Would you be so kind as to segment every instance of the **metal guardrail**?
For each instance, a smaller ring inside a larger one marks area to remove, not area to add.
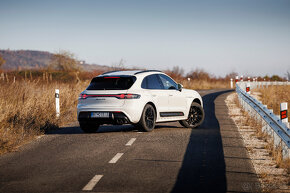
[[[280,146],[282,149],[283,160],[285,158],[290,158],[290,130],[273,112],[266,108],[266,105],[264,105],[259,101],[251,96],[246,92],[246,86],[249,82],[238,82],[236,85],[236,91],[238,95],[240,103],[247,112],[258,121],[261,121],[263,126],[262,131],[266,133],[273,138],[274,147],[276,148]],[[250,82],[251,85],[251,89],[256,87],[263,86],[271,85],[274,83],[264,82]],[[285,85],[285,82],[276,82],[275,86],[276,85]],[[290,85],[287,81],[286,84]]]

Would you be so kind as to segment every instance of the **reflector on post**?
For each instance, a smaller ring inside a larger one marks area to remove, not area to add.
[[[287,113],[288,106],[287,102],[282,102],[284,103],[280,103],[280,117],[282,121],[283,122],[288,123],[288,111]]]
[[[247,83],[246,86],[246,91],[249,95],[250,93],[250,83]]]

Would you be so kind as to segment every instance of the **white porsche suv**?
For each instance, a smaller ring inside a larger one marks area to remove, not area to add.
[[[146,131],[152,131],[156,123],[172,121],[179,121],[182,126],[189,128],[194,128],[200,125],[204,119],[204,114],[202,98],[197,91],[182,88],[182,84],[177,84],[174,80],[167,75],[159,71],[151,70],[146,70],[142,71],[115,71],[107,72],[92,79],[90,85],[80,94],[77,107],[78,119],[81,129],[85,132],[96,132],[101,124],[134,124],[139,130]]]

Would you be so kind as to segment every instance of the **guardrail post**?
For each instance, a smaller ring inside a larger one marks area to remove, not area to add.
[[[60,112],[59,97],[59,89],[55,89],[55,98],[56,104],[55,102],[56,106],[56,117],[58,118],[60,116]]]
[[[290,158],[290,152],[286,144],[284,143],[282,143],[282,153],[283,159],[285,159]]]
[[[233,88],[233,79],[231,77],[230,82],[230,87]]]
[[[275,133],[277,132],[273,132],[273,137],[274,141],[273,139],[274,145],[275,149],[276,148],[280,146],[281,144],[281,138]]]

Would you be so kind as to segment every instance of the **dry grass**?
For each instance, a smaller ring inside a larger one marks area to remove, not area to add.
[[[19,146],[33,139],[37,136],[51,129],[58,128],[60,124],[66,123],[73,120],[76,120],[76,106],[79,93],[86,88],[88,82],[81,82],[77,84],[61,83],[53,83],[21,81],[22,82],[10,83],[0,83],[1,90],[0,97],[0,154],[3,153],[15,150]],[[60,89],[60,106],[61,114],[60,119],[57,119],[55,115],[55,98],[54,94],[56,88]]]
[[[211,89],[226,88],[230,88],[230,82],[225,80],[214,80],[216,81],[210,80],[192,80],[188,81],[187,79],[176,79],[176,81],[184,86],[184,88],[199,90],[206,89]]]
[[[280,103],[284,102],[288,102],[288,112],[290,112],[290,88],[289,84],[288,86],[270,86],[267,88],[254,89],[257,91],[261,93],[262,103],[266,105],[268,109],[273,109],[274,113],[277,115],[281,114],[280,113]]]

